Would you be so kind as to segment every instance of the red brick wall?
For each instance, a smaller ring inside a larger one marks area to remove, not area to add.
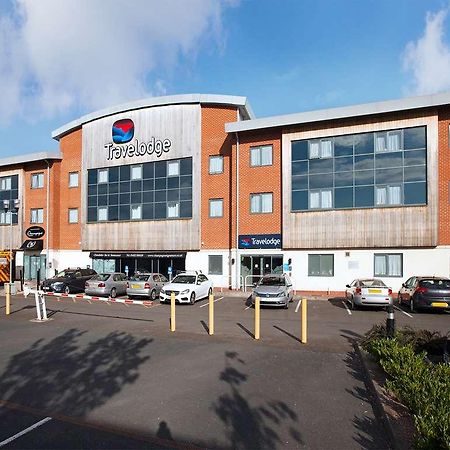
[[[450,108],[441,108],[439,111],[438,136],[438,197],[439,201],[438,212],[438,221],[439,225],[438,234],[438,245],[450,245],[450,201],[449,194],[450,172],[450,159],[449,136],[450,114]]]

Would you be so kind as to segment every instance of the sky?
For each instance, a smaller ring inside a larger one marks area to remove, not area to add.
[[[84,115],[102,108],[154,96],[192,93],[237,95],[246,96],[257,118],[449,91],[450,91],[450,0],[106,0],[0,0],[0,84],[2,92],[0,104],[0,158],[43,151],[58,151],[58,142],[51,138],[52,131]]]

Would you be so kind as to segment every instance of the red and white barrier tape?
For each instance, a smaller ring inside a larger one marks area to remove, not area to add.
[[[89,302],[92,301],[98,301],[108,303],[122,303],[128,305],[140,305],[146,307],[153,306],[153,301],[146,301],[126,299],[107,297],[107,298],[95,296],[88,296],[84,294],[69,294],[49,292],[35,290],[31,290],[25,289],[24,294],[25,298],[29,294],[37,294],[46,296],[68,298],[72,298],[74,302],[77,300],[85,300]]]

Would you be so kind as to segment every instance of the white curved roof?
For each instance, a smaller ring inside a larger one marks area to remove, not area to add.
[[[184,94],[170,96],[152,97],[119,105],[104,109],[88,114],[61,127],[52,132],[52,138],[58,140],[66,134],[88,122],[104,117],[118,113],[144,108],[168,105],[183,104],[211,104],[237,106],[244,120],[253,119],[254,115],[252,110],[246,98],[241,96],[218,95],[212,94]]]

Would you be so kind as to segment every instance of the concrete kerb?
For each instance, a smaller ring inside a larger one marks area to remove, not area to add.
[[[381,374],[382,370],[375,361],[371,360],[369,355],[360,347],[358,343],[354,343],[354,347],[356,352],[361,361],[370,393],[374,400],[374,407],[376,415],[381,419],[391,445],[394,450],[408,450],[413,448],[414,428],[412,418],[407,408],[399,403],[388,397],[384,392],[380,384],[376,381],[375,373]],[[385,377],[383,373],[380,377]]]

